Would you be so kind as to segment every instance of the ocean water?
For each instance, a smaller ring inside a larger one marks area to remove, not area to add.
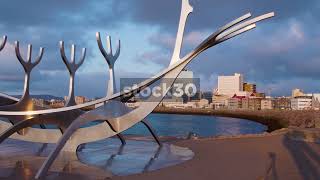
[[[208,137],[222,135],[231,135],[254,134],[264,133],[267,129],[267,127],[259,123],[243,119],[210,116],[192,115],[161,114],[150,114],[147,118],[152,126],[155,130],[158,135],[164,136],[187,137],[190,132],[194,133],[201,137]],[[138,124],[124,132],[124,134],[141,135],[151,135],[142,123],[138,123]]]

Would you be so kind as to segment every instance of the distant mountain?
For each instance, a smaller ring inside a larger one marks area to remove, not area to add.
[[[60,97],[58,97],[50,95],[31,95],[32,98],[39,99],[43,99],[49,101],[53,99],[58,100],[64,100],[64,98]],[[20,98],[22,96],[18,95],[14,95],[14,97]]]

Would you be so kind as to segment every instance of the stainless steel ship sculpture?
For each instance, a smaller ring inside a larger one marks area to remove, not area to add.
[[[206,50],[236,36],[255,28],[257,22],[273,17],[274,13],[270,13],[250,19],[251,14],[246,14],[220,28],[206,39],[197,47],[182,58],[180,56],[186,22],[193,9],[188,0],[182,0],[181,14],[174,52],[168,67],[153,77],[140,83],[129,91],[124,91],[116,92],[114,68],[115,63],[120,54],[120,40],[115,54],[112,53],[111,38],[107,36],[107,51],[103,46],[99,32],[96,35],[97,43],[99,48],[109,67],[109,79],[106,97],[97,100],[82,104],[76,105],[74,94],[74,80],[76,72],[83,63],[86,55],[86,49],[82,49],[82,55],[78,63],[76,63],[75,55],[76,47],[72,44],[71,53],[71,60],[69,61],[65,54],[63,41],[60,42],[60,51],[62,59],[68,70],[70,76],[69,93],[65,107],[61,108],[53,109],[38,107],[32,103],[29,92],[30,75],[33,68],[40,62],[45,49],[41,48],[39,55],[34,62],[31,61],[32,45],[28,45],[28,53],[26,62],[20,55],[19,42],[17,41],[15,45],[16,56],[23,67],[25,72],[25,79],[23,96],[20,100],[0,92],[0,117],[8,121],[0,120],[0,143],[9,137],[19,140],[42,143],[56,143],[56,147],[50,154],[39,170],[35,178],[37,179],[45,177],[48,171],[61,150],[75,152],[80,145],[86,143],[100,140],[115,136],[117,136],[124,145],[125,141],[121,133],[140,122],[146,126],[161,147],[161,143],[146,118],[157,106],[161,102],[168,90],[166,89],[160,89],[165,93],[159,97],[151,97],[147,99],[136,109],[130,109],[125,104],[126,100],[148,87],[157,83],[172,86],[179,74],[193,59]],[[80,109],[95,105],[96,109],[86,112]],[[8,38],[5,36],[0,46],[0,51],[4,48]],[[93,126],[86,127],[84,125],[97,120],[99,123]],[[45,127],[50,124],[57,125],[57,129],[49,129]],[[41,128],[33,128],[34,125],[40,125]],[[159,85],[160,88],[164,86]]]

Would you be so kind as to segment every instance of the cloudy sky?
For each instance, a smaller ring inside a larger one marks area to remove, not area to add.
[[[23,55],[26,54],[27,44],[33,43],[33,56],[37,56],[40,46],[45,47],[45,54],[41,62],[32,73],[31,94],[49,94],[63,97],[68,91],[68,74],[59,54],[58,42],[63,39],[68,53],[72,43],[77,44],[77,56],[80,56],[81,48],[86,47],[88,52],[84,65],[80,68],[76,78],[76,94],[91,97],[104,96],[106,92],[107,72],[107,66],[98,49],[95,38],[95,32],[100,31],[104,40],[107,34],[112,36],[114,48],[116,47],[117,39],[121,38],[122,44],[121,54],[115,66],[117,79],[132,77],[149,77],[168,66],[174,45],[181,7],[181,0],[138,0],[122,1],[116,0],[94,1],[80,0],[76,1],[48,0],[21,1],[13,0],[2,2],[0,8],[0,35],[8,35],[8,43],[0,55],[0,91],[10,94],[21,94],[23,87],[23,69],[15,57],[14,50],[14,41],[19,40]],[[218,28],[228,22],[250,11],[255,16],[275,10],[276,17],[258,24],[258,28],[209,50],[197,58],[188,68],[194,72],[196,76],[201,78],[202,90],[211,90],[215,88],[218,75],[228,75],[239,72],[244,74],[246,80],[257,84],[259,91],[267,92],[272,88],[271,95],[289,95],[292,88],[301,88],[308,92],[320,92],[320,16],[320,2],[315,0],[302,1],[282,0],[189,0],[194,8],[194,12],[189,18],[186,28],[185,41],[183,47],[183,54],[187,53]]]

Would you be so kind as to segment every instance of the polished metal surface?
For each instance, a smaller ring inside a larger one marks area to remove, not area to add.
[[[81,57],[79,61],[79,63],[76,63],[75,57],[76,45],[72,44],[71,49],[71,61],[69,61],[65,54],[64,42],[62,41],[60,41],[60,51],[61,57],[68,70],[70,76],[69,81],[69,93],[68,97],[66,101],[65,107],[73,106],[76,105],[75,97],[74,92],[74,88],[75,76],[76,72],[83,63],[85,59],[86,53],[86,48],[83,48],[82,51]]]
[[[74,76],[76,71],[83,62],[86,53],[84,49],[79,64],[75,64],[75,45],[72,46],[71,55],[71,62],[69,62],[65,56],[63,42],[60,43],[60,49],[62,58],[68,69],[70,74],[70,84],[68,100],[66,107],[55,109],[38,110],[36,109],[26,109],[27,105],[23,104],[20,109],[16,108],[4,106],[0,107],[0,116],[5,116],[10,119],[14,119],[18,117],[22,120],[6,131],[0,137],[0,142],[19,130],[29,127],[35,124],[56,124],[61,130],[62,136],[58,137],[57,144],[37,173],[36,179],[44,177],[56,158],[67,142],[93,141],[115,136],[140,122],[146,125],[160,146],[160,142],[145,119],[157,106],[164,97],[168,90],[164,88],[161,84],[165,83],[167,87],[172,86],[178,76],[181,72],[193,59],[206,50],[227,40],[252,29],[256,27],[256,23],[260,21],[274,16],[274,13],[267,14],[248,20],[252,14],[247,14],[231,22],[219,29],[205,40],[196,48],[184,57],[180,58],[181,47],[183,40],[184,31],[188,15],[192,12],[193,8],[189,5],[189,0],[182,0],[181,15],[174,52],[169,67],[153,77],[140,83],[129,92],[120,92],[116,93],[114,71],[114,65],[116,60],[120,54],[120,40],[116,52],[113,56],[111,44],[111,39],[108,35],[107,40],[108,53],[103,47],[99,33],[96,34],[99,49],[109,65],[109,70],[110,78],[108,84],[107,96],[103,98],[87,103],[76,105],[74,99]],[[166,93],[159,97],[151,97],[145,101],[136,109],[129,109],[120,101],[125,97],[129,95],[135,95],[147,87],[156,83],[160,84],[161,91]],[[31,70],[40,62],[43,52],[41,47],[40,54],[35,63],[31,63],[31,44],[28,48],[28,61],[26,62],[22,59],[19,49],[19,44],[17,41],[16,46],[16,56],[23,66],[26,73],[24,95],[17,104],[25,101],[29,103],[29,83]],[[101,104],[103,105],[93,110],[84,113],[79,109],[90,106]],[[100,121],[100,124],[92,127],[82,128],[81,127],[94,121]],[[82,132],[84,136],[79,140],[80,137],[75,136],[78,132]],[[56,138],[56,134],[51,137],[49,136],[53,134],[46,134],[48,139]],[[88,136],[89,131],[94,131],[95,135]],[[48,130],[41,130],[44,132],[51,132]],[[34,141],[40,137],[35,137]]]
[[[44,52],[44,48],[40,48],[39,54],[36,58],[35,62],[32,62],[32,46],[30,43],[28,46],[28,51],[27,58],[26,62],[22,56],[21,56],[20,52],[19,41],[15,41],[15,50],[16,56],[19,61],[23,67],[25,74],[24,87],[23,94],[20,100],[16,103],[12,105],[4,106],[0,106],[0,110],[22,111],[34,110],[34,107],[30,97],[29,88],[30,90],[30,83],[31,73],[34,68],[39,64],[42,58]]]
[[[181,14],[180,17],[179,25],[177,34],[176,39],[175,47],[173,53],[170,64],[170,66],[180,60],[181,49],[183,42],[183,38],[186,24],[188,16],[193,12],[193,7],[190,5],[189,0],[182,0]]]
[[[113,54],[111,41],[111,37],[109,36],[107,36],[107,52],[103,46],[99,32],[96,33],[96,38],[99,49],[106,61],[109,67],[109,79],[107,89],[107,97],[109,97],[115,93],[116,91],[115,75],[114,70],[114,66],[116,61],[120,55],[120,51],[121,45],[120,39],[118,42],[117,49],[115,54]]]

